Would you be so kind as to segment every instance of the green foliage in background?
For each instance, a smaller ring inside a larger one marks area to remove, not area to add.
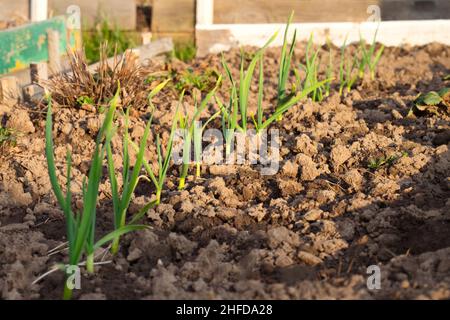
[[[173,50],[172,55],[178,59],[184,62],[189,62],[195,58],[197,50],[194,43],[190,42],[186,42],[188,43],[176,43]]]
[[[85,52],[88,63],[99,61],[101,44],[106,42],[109,44],[107,48],[107,56],[109,57],[114,55],[116,49],[118,54],[124,52],[126,49],[136,47],[136,42],[131,35],[121,30],[116,25],[112,25],[104,16],[97,21],[93,30],[83,30],[83,43],[85,48]]]

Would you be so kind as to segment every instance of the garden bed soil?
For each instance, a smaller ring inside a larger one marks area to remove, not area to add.
[[[441,89],[446,84],[441,78],[450,71],[450,48],[436,43],[419,47],[387,47],[377,69],[376,81],[366,79],[342,99],[334,92],[321,103],[306,101],[293,108],[272,126],[280,131],[282,161],[277,175],[261,176],[258,166],[202,166],[202,177],[196,180],[190,175],[185,190],[177,191],[178,166],[171,166],[160,206],[149,211],[144,221],[152,228],[123,236],[118,256],[105,256],[111,263],[96,267],[96,275],[82,274],[82,289],[74,291],[74,299],[407,299],[450,299],[450,117],[446,113],[416,117],[406,117],[418,92]],[[63,215],[54,198],[47,173],[44,145],[45,108],[20,105],[11,110],[4,106],[0,107],[6,125],[20,131],[16,146],[5,147],[0,158],[0,298],[5,299],[60,299],[63,291],[63,272],[55,272],[33,285],[35,279],[66,258],[66,251],[48,256],[48,251],[65,242],[65,224]],[[74,207],[81,208],[81,183],[88,170],[96,133],[101,122],[98,114],[75,108],[55,108],[54,125],[55,151],[60,181],[64,181],[64,162],[67,145],[73,153],[73,177]],[[155,98],[154,130],[166,139],[178,98],[173,92],[166,90]],[[276,95],[279,48],[270,48],[265,55],[265,108],[270,110]],[[99,235],[112,229],[112,206],[108,181],[105,177],[100,187],[97,228]],[[129,211],[136,212],[151,199],[154,189],[151,184],[142,180]],[[134,110],[131,114],[131,136],[138,141],[143,132],[149,110]],[[381,290],[369,290],[367,286],[367,266],[379,264],[381,272]],[[219,54],[192,61],[191,68],[200,71],[213,66],[222,71]],[[399,155],[403,152],[408,154],[374,171],[368,168],[369,159]],[[239,49],[224,54],[237,78],[239,70]],[[120,163],[120,139],[118,135],[113,142],[118,167]],[[155,161],[155,146],[151,142],[145,157]],[[172,61],[171,68],[180,71],[188,66],[178,61]],[[156,71],[167,67],[160,60],[151,65]],[[256,93],[250,99],[251,109],[256,109]],[[295,51],[297,56],[304,56],[304,44]],[[336,48],[334,59],[337,68],[339,56]],[[185,101],[191,106],[194,100],[188,95]],[[226,100],[226,82],[221,91]],[[221,128],[219,119],[211,125]],[[214,113],[216,106],[210,106],[208,112]]]

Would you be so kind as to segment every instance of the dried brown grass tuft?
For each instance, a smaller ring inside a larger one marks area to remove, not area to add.
[[[114,56],[108,60],[107,53],[107,44],[103,44],[101,48],[100,62],[92,66],[88,66],[87,59],[83,52],[79,51],[74,51],[68,52],[70,68],[69,72],[57,74],[50,79],[42,82],[41,85],[51,94],[53,103],[61,107],[81,108],[93,111],[102,106],[107,106],[109,102],[113,97],[116,91],[119,81],[121,89],[120,92],[119,107],[132,107],[137,109],[141,109],[148,106],[147,97],[151,89],[150,85],[146,82],[149,72],[144,66],[139,64],[138,57],[130,51],[126,51],[123,55],[114,54]]]

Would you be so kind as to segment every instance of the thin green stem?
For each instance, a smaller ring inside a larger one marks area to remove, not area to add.
[[[73,290],[69,288],[67,284],[67,279],[68,281],[67,276],[64,283],[63,300],[71,300],[72,296]]]
[[[116,255],[118,253],[119,245],[119,241],[120,239],[118,237],[116,238],[112,241],[111,249],[111,253],[114,255]]]
[[[119,235],[115,238],[114,238],[111,249],[111,253],[114,255],[118,253],[119,246],[120,240],[120,235]],[[120,219],[121,219],[118,226],[117,226],[116,230],[125,226],[126,220],[126,208],[125,208],[122,213]]]
[[[201,175],[201,163],[197,162],[196,165],[196,176],[198,179]]]
[[[161,196],[161,191],[162,191],[161,189],[157,189],[156,192],[156,202],[154,202],[158,205],[160,204]]]
[[[90,253],[87,255],[86,264],[86,269],[88,273],[94,273],[94,253]]]

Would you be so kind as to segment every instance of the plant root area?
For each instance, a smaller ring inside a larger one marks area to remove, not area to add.
[[[202,165],[202,177],[194,179],[195,167],[191,167],[185,190],[177,191],[179,167],[171,164],[160,205],[148,211],[142,222],[150,228],[122,236],[118,255],[112,257],[107,250],[99,251],[97,261],[109,262],[98,266],[92,275],[81,269],[81,290],[74,290],[74,299],[450,299],[450,116],[444,113],[407,117],[417,94],[450,86],[442,78],[450,72],[450,47],[436,44],[417,47],[390,47],[385,49],[374,81],[365,78],[349,93],[339,96],[334,83],[331,95],[319,103],[304,99],[270,127],[280,130],[280,170],[274,175],[261,175],[259,165]],[[11,109],[0,105],[2,121],[19,132],[16,144],[1,148],[0,165],[0,299],[62,299],[64,275],[58,270],[33,285],[35,279],[67,259],[67,249],[50,251],[66,241],[64,216],[55,199],[48,177],[44,146],[45,106],[37,107],[19,105]],[[82,177],[87,176],[102,115],[73,106],[68,108],[54,106],[54,127],[55,153],[60,183],[65,184],[65,158],[67,147],[73,153],[72,186],[74,210],[81,210]],[[145,159],[156,163],[155,136],[161,133],[163,144],[167,140],[178,97],[174,90],[165,89],[154,98],[155,111]],[[269,48],[265,55],[264,109],[267,113],[275,105],[280,48]],[[112,202],[106,164],[97,209],[97,237],[112,230]],[[187,65],[180,61],[159,59],[150,63],[154,70],[183,70],[189,67],[198,72],[214,67],[223,73],[220,55],[211,55]],[[154,198],[155,191],[151,182],[141,179],[129,209],[130,216]],[[149,110],[132,109],[130,113],[130,137],[138,143],[149,115]],[[367,268],[372,265],[380,266],[380,289],[369,289]],[[239,73],[239,49],[224,53],[236,80]],[[113,140],[116,168],[121,168],[121,136],[117,135]],[[255,112],[257,104],[257,77],[255,72],[249,114]],[[369,167],[370,159],[394,158],[375,169]],[[229,84],[225,79],[219,94],[227,101]],[[194,100],[187,92],[184,104],[186,108],[193,108]],[[212,102],[204,114],[214,114],[218,107]],[[220,129],[220,119],[215,119],[208,126]],[[294,53],[299,57],[304,57],[304,45]],[[339,61],[339,48],[335,49],[334,61]],[[120,130],[123,126],[120,117],[116,122]]]

